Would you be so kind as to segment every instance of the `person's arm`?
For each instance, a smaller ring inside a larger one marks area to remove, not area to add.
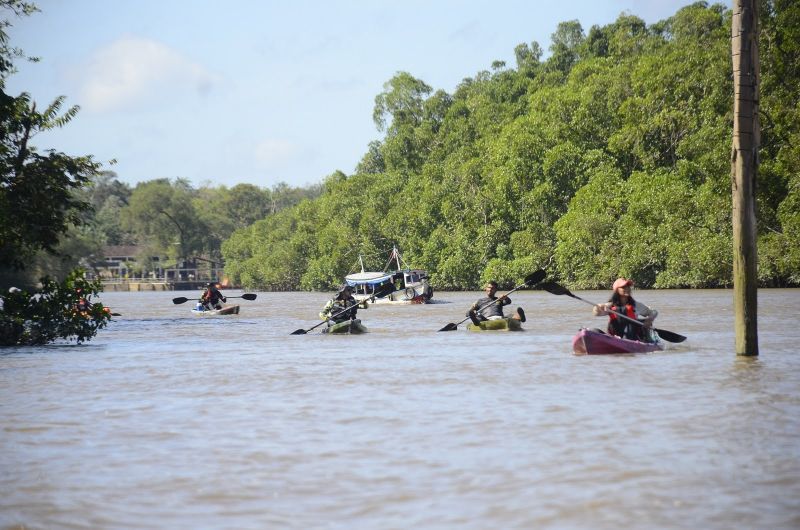
[[[478,300],[471,305],[465,316],[470,316],[471,314],[476,312],[480,306],[480,301],[482,300]]]
[[[497,299],[498,303],[500,306],[509,305],[513,302],[511,300],[508,296],[504,295]]]
[[[323,320],[328,320],[328,319],[330,315],[331,309],[333,306],[334,302],[332,299],[328,301],[319,314],[319,317]]]
[[[593,307],[593,312],[594,316],[607,316],[610,312],[610,308],[612,304],[610,302],[608,303],[598,304]]]
[[[359,308],[359,304],[355,299],[351,297],[346,303],[349,308],[348,315],[351,319],[355,319]]]
[[[652,323],[658,314],[657,310],[650,308],[646,305],[642,303],[637,301],[636,304],[635,311],[639,319],[644,321],[647,326],[652,325]]]

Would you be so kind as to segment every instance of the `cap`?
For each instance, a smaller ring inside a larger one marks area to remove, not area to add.
[[[354,289],[349,284],[345,283],[340,288],[338,292],[341,293],[345,291],[345,290],[349,290],[351,291]]]
[[[618,278],[613,284],[612,288],[615,292],[618,288],[630,285],[632,286],[634,283],[632,280],[623,278]]]

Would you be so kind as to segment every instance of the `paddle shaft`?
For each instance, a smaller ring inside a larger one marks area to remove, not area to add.
[[[309,331],[330,320],[334,319],[338,316],[343,314],[349,311],[354,307],[358,306],[360,302],[356,302],[355,304],[348,306],[334,314],[331,315],[325,320],[309,329]]]
[[[636,319],[630,317],[619,312],[613,311],[608,311],[624,319],[637,324],[644,326],[644,323]],[[568,293],[568,296],[575,298],[588,304],[594,306],[598,305],[591,302],[571,293]]]
[[[525,284],[520,285],[509,291],[504,295],[493,301],[482,306],[475,310],[476,314],[496,303],[501,298],[506,297],[512,293],[527,286],[529,284],[525,283]],[[463,323],[471,317],[468,316],[456,324],[456,326]]]
[[[670,331],[657,328],[652,328],[658,333],[660,337],[670,342],[680,342],[685,341],[686,337]],[[612,313],[621,318],[641,326],[645,326],[645,324],[639,320],[628,317],[628,316],[616,311],[609,311]],[[566,289],[562,288],[565,294],[593,306],[593,307],[597,305],[572,293]]]
[[[314,329],[334,318],[351,310],[355,307],[362,303],[366,305],[368,298],[360,302],[356,301],[356,303],[352,305],[348,306],[334,314],[329,316],[327,319],[313,326],[307,330],[299,329],[293,332],[292,335],[301,334],[305,334]],[[388,288],[383,288],[373,294],[370,299],[374,300],[374,298],[383,296],[388,293]]]
[[[531,286],[540,282],[545,278],[546,273],[543,269],[539,269],[525,278],[525,282],[503,295],[506,297],[510,294],[526,286]],[[456,324],[449,323],[437,331],[451,331],[456,330],[459,325],[471,317],[468,314],[468,316]],[[496,303],[496,300],[477,308],[476,313],[495,303]]]
[[[180,304],[184,303],[188,301],[198,301],[202,299],[198,298],[193,299],[182,297],[178,297],[173,299],[173,304]],[[238,296],[228,296],[224,298],[243,298],[249,300],[255,300],[255,295],[250,293],[246,293],[246,294]]]
[[[504,295],[491,302],[484,305],[475,310],[476,314],[496,303],[499,300],[506,297],[512,293],[523,288],[527,286],[527,284],[522,284],[509,291]],[[465,322],[470,317],[467,317],[459,323]]]

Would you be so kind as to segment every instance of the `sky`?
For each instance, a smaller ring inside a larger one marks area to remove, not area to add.
[[[6,81],[7,94],[30,93],[40,110],[59,96],[66,96],[65,108],[79,104],[81,112],[63,128],[39,134],[32,143],[40,150],[52,148],[74,156],[90,154],[129,185],[157,178],[186,178],[195,186],[247,183],[269,188],[283,182],[295,187],[316,184],[337,170],[351,175],[371,142],[382,138],[372,119],[375,97],[398,71],[406,71],[435,89],[453,93],[458,84],[500,60],[515,68],[514,49],[520,43],[538,42],[546,55],[558,23],[578,19],[586,33],[592,26],[612,23],[622,12],[635,15],[650,24],[663,20],[693,0],[577,0],[554,2],[523,0],[329,0],[325,1],[231,0],[33,0],[42,12],[13,21],[7,31],[12,45],[41,60],[37,63],[16,61],[18,71]]]

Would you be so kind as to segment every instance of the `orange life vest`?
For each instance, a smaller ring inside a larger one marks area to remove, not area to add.
[[[643,327],[632,323],[618,317],[616,313],[620,313],[632,319],[636,320],[636,314],[634,306],[630,303],[625,305],[622,309],[617,306],[612,305],[610,309],[609,319],[608,330],[610,334],[634,340],[641,340]]]

